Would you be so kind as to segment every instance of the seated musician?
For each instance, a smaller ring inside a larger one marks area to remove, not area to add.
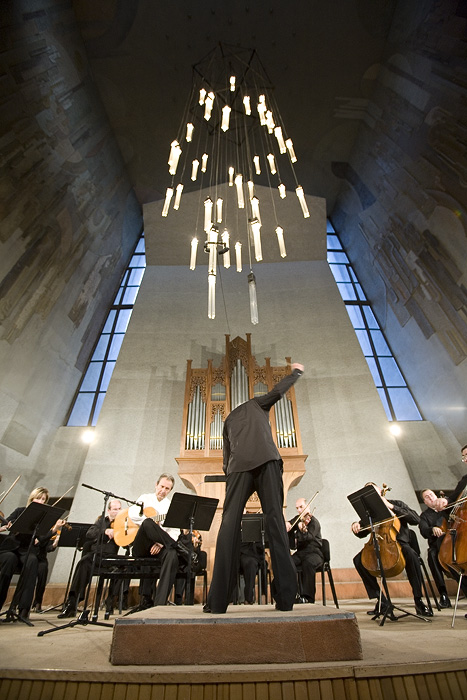
[[[409,525],[418,525],[420,519],[417,513],[402,501],[387,499],[382,493],[382,488],[372,482],[368,482],[366,486],[372,484],[389,510],[400,519],[400,528],[396,539],[401,548],[406,564],[405,568],[412,590],[417,614],[425,616],[432,616],[431,612],[422,600],[422,574],[418,555],[410,545],[410,534]],[[354,566],[362,579],[369,598],[377,600],[374,610],[367,612],[371,615],[378,614],[379,608],[380,589],[376,577],[369,572],[362,564],[361,551],[353,559]],[[353,533],[360,538],[368,537],[369,529],[362,530],[362,522],[353,522],[351,528]],[[384,613],[389,603],[382,592],[381,597],[381,609]],[[393,620],[392,610],[388,617]]]
[[[113,499],[108,502],[105,518],[102,543],[99,540],[102,528],[102,514],[98,517],[95,523],[88,529],[82,557],[78,562],[74,572],[67,600],[62,611],[57,617],[61,619],[76,616],[78,603],[85,598],[86,588],[90,582],[94,553],[101,550],[103,557],[113,557],[117,555],[119,547],[114,540],[114,531],[112,525],[121,508],[120,500]],[[111,587],[109,597],[113,596],[115,590]],[[111,583],[115,585],[116,581]]]
[[[265,549],[261,542],[242,542],[240,548],[239,573],[244,575],[244,603],[251,605],[255,603],[255,580],[258,572],[264,564],[265,560]],[[267,582],[262,580],[262,581],[264,590]]]
[[[14,602],[18,607],[20,617],[28,619],[34,594],[38,572],[40,551],[42,547],[47,545],[54,533],[64,524],[64,520],[58,520],[50,531],[45,535],[36,538],[30,549],[31,535],[15,533],[14,523],[31,502],[47,504],[50,492],[44,487],[37,487],[30,494],[26,506],[16,508],[7,518],[8,525],[2,526],[2,530],[8,529],[10,533],[1,544],[0,553],[0,609],[4,605],[11,580],[14,574],[20,572],[22,573],[20,585],[15,593]]]
[[[207,565],[207,553],[201,549],[202,543],[202,539],[201,535],[198,531],[194,530],[191,537],[192,551],[191,571],[192,579],[190,583],[190,594],[189,599],[184,602],[187,604],[192,605],[194,601],[194,591],[195,575],[205,570]],[[187,557],[179,553],[179,567],[175,582],[175,590],[174,601],[176,605],[182,605],[184,593],[186,588],[188,565]],[[177,541],[182,544],[188,551],[190,546],[190,531],[182,529]]]
[[[441,608],[450,608],[451,604],[447,592],[443,570],[438,560],[439,546],[445,533],[441,528],[445,517],[443,511],[439,511],[437,506],[438,502],[438,498],[434,492],[428,488],[420,492],[424,503],[427,506],[420,516],[419,528],[422,535],[428,542],[428,553],[427,558],[429,567],[434,581],[439,592],[439,604]]]
[[[163,473],[158,479],[153,493],[142,494],[137,500],[143,506],[145,513],[141,514],[140,505],[134,505],[129,508],[129,517],[139,528],[133,543],[132,552],[134,557],[155,557],[160,561],[161,567],[154,600],[153,593],[154,582],[148,579],[142,579],[140,587],[141,602],[133,612],[154,606],[167,604],[168,598],[175,580],[179,565],[178,552],[183,556],[189,556],[188,551],[182,542],[176,542],[180,531],[173,529],[165,528],[153,519],[167,514],[171,502],[168,496],[174,485],[174,477],[169,474]]]
[[[289,534],[291,548],[296,550],[292,556],[295,566],[301,566],[302,571],[300,597],[310,603],[315,603],[316,577],[316,570],[320,568],[324,561],[322,550],[321,530],[319,521],[311,514],[304,498],[299,498],[296,502],[296,509],[299,516],[286,523],[286,527]]]

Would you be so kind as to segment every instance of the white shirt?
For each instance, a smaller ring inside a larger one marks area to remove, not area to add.
[[[150,493],[143,494],[137,499],[138,503],[143,503],[143,508],[149,507],[154,509],[158,515],[165,515],[168,511],[171,501],[167,496],[159,502],[154,491]],[[134,523],[139,526],[147,516],[145,515],[140,515],[140,507],[137,505],[131,505],[128,512],[129,516]],[[166,528],[160,523],[158,524],[175,540],[177,540],[180,533],[180,530],[172,528]]]

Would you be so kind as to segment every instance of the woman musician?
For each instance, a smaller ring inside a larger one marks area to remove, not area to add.
[[[417,614],[431,617],[432,613],[422,600],[422,574],[418,555],[410,545],[411,533],[408,525],[418,525],[420,520],[419,515],[402,501],[387,499],[381,487],[372,482],[368,482],[365,486],[372,485],[380,496],[386,506],[398,522],[399,529],[395,538],[400,548],[405,561],[405,568],[412,590]],[[369,572],[362,563],[362,551],[353,558],[353,563],[365,586],[369,599],[377,599],[374,610],[368,611],[369,615],[376,615],[380,610],[384,613],[388,606],[388,602],[385,596],[381,595],[381,609],[379,600],[380,590],[376,576]],[[368,537],[370,533],[369,528],[362,528],[362,521],[352,523],[351,528],[353,533],[360,538]],[[387,617],[393,618],[392,611]],[[376,532],[378,532],[378,526],[376,526]]]
[[[0,609],[3,607],[13,575],[19,572],[23,573],[21,589],[15,593],[15,602],[19,609],[19,616],[28,619],[33,598],[41,560],[53,534],[64,525],[64,520],[58,520],[50,531],[46,534],[37,538],[30,550],[31,535],[14,533],[14,522],[32,502],[46,504],[49,498],[49,491],[44,487],[37,487],[30,494],[26,506],[16,508],[6,519],[6,523],[2,525],[1,530],[10,530],[10,534],[3,540],[0,549]]]

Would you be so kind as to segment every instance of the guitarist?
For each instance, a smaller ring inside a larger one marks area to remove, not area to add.
[[[154,557],[159,560],[161,567],[154,601],[152,597],[153,582],[149,579],[142,579],[140,588],[141,600],[140,605],[133,612],[146,609],[155,605],[166,605],[177,573],[179,564],[178,553],[184,556],[190,556],[187,548],[180,542],[175,541],[180,532],[173,529],[165,529],[156,522],[157,516],[165,515],[169,509],[170,503],[168,496],[174,485],[174,476],[164,473],[159,476],[153,493],[142,494],[137,501],[142,506],[136,505],[130,507],[128,513],[131,519],[139,528],[134,541],[132,552],[134,557]]]

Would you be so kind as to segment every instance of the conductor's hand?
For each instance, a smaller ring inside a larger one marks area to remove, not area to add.
[[[304,366],[301,364],[297,363],[293,363],[291,366],[292,371],[296,369],[301,370],[299,371],[304,372]]]

